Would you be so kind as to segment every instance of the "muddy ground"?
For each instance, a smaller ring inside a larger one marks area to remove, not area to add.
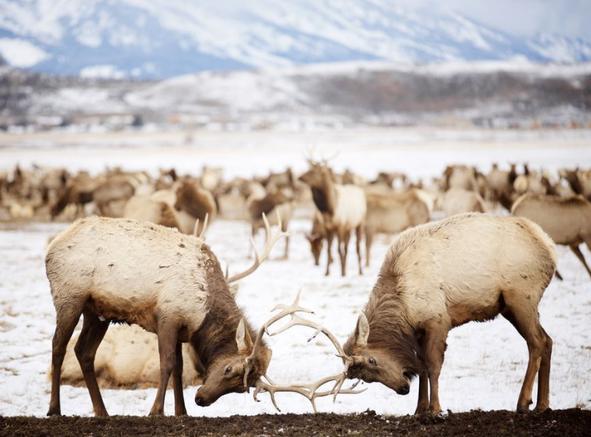
[[[381,435],[454,436],[466,435],[491,436],[505,435],[510,436],[591,436],[591,411],[576,409],[550,411],[540,414],[517,414],[505,411],[450,413],[443,417],[385,416],[377,415],[371,411],[355,415],[318,414],[314,415],[265,415],[218,418],[186,417],[182,418],[168,417],[157,418],[124,416],[107,418],[65,417],[42,418],[24,417],[0,417],[0,436],[7,436],[121,436],[125,435],[148,436],[178,435],[183,436],[250,436],[283,435],[288,436]]]

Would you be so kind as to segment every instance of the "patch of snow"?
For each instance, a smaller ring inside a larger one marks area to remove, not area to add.
[[[14,67],[25,68],[31,67],[49,58],[50,56],[47,52],[28,41],[22,39],[10,38],[0,38],[0,53],[7,62]]]
[[[85,67],[80,70],[80,76],[83,78],[90,78],[113,79],[120,79],[125,78],[126,74],[113,65],[95,65],[93,66]]]

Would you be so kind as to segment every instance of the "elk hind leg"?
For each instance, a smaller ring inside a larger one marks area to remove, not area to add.
[[[531,305],[529,300],[524,302],[520,300],[511,299],[504,292],[506,307],[502,314],[516,329],[525,340],[527,344],[529,355],[528,363],[525,376],[519,396],[516,408],[518,412],[525,412],[529,410],[529,406],[532,402],[532,396],[533,386],[536,375],[540,372],[540,382],[541,386],[538,391],[538,406],[542,409],[547,408],[548,401],[550,362],[552,344],[550,338],[544,331],[539,322],[537,308]],[[545,400],[539,397],[545,394]],[[541,366],[543,360],[544,365]]]
[[[108,416],[98,385],[96,377],[94,364],[96,352],[109,326],[109,321],[102,321],[94,314],[85,310],[82,330],[75,346],[75,352],[81,368],[91,399],[95,416]]]
[[[61,374],[61,369],[65,354],[67,345],[70,339],[82,312],[83,302],[77,302],[73,301],[66,304],[56,305],[56,326],[52,342],[52,362],[51,366],[52,370],[50,403],[47,415],[61,415],[60,396]]]
[[[333,261],[332,252],[332,244],[334,236],[333,232],[328,231],[326,235],[327,249],[327,262],[326,267],[325,276],[329,276],[330,272],[330,265],[331,265]]]
[[[575,255],[580,261],[583,265],[590,276],[591,276],[591,270],[588,265],[578,245],[574,244],[569,246],[571,247],[570,248]]]

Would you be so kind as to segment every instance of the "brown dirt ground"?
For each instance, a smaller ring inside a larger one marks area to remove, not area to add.
[[[227,418],[171,417],[133,417],[123,416],[107,418],[60,417],[44,418],[20,417],[0,417],[0,436],[122,436],[126,435],[141,436],[161,436],[168,435],[191,436],[267,436],[271,435],[304,436],[365,435],[378,436],[388,435],[447,436],[543,436],[591,436],[591,411],[576,409],[550,411],[540,414],[517,414],[506,411],[450,413],[443,417],[381,416],[371,411],[355,415],[318,414],[314,415],[276,415],[236,416]]]

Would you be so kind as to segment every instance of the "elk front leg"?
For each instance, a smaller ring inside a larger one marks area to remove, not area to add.
[[[359,225],[355,230],[356,234],[356,252],[358,260],[358,265],[359,275],[363,275],[362,261],[361,246],[361,241],[363,237],[363,225]]]
[[[338,239],[339,243],[339,250],[341,266],[341,274],[343,277],[346,276],[346,265],[347,259],[348,249],[350,238],[350,231],[346,230],[341,236],[340,234]]]
[[[442,365],[443,365],[447,334],[449,330],[448,326],[441,323],[437,323],[425,329],[425,345],[424,349],[425,357],[425,363],[427,368],[429,383],[430,393],[429,412],[435,415],[441,413],[441,409],[438,390],[438,381]]]
[[[332,252],[332,243],[334,235],[332,231],[328,231],[326,235],[327,249],[327,263],[326,267],[325,276],[329,276],[330,272],[330,265],[331,265],[333,261]]]
[[[365,265],[367,269],[370,265],[371,252],[371,248],[373,240],[373,231],[369,231],[366,227],[365,234],[366,258],[366,262]]]
[[[178,337],[178,330],[177,326],[166,325],[158,327],[158,341],[160,364],[160,380],[155,400],[149,414],[152,415],[163,415],[164,411],[164,401],[170,375],[176,364],[176,348]]]
[[[88,311],[84,311],[84,318],[83,327],[75,347],[75,352],[81,368],[91,399],[95,416],[108,416],[97,382],[94,364],[96,352],[109,326],[109,321],[100,321],[98,317]]]
[[[176,350],[176,360],[175,365],[173,369],[173,384],[175,404],[175,415],[178,416],[187,415],[183,392],[183,379],[182,381],[183,367],[182,344],[180,341],[177,341]]]

